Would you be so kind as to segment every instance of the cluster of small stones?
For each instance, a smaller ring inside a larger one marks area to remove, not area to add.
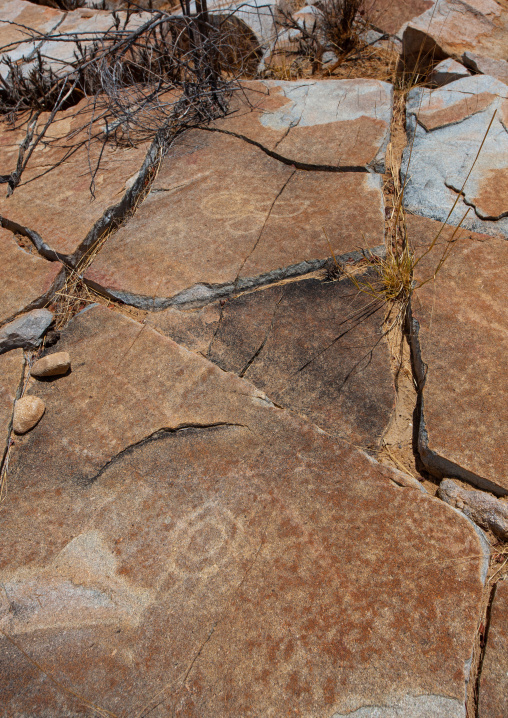
[[[507,354],[504,264],[508,257],[508,64],[504,58],[508,10],[493,0],[413,0],[406,2],[379,1],[370,44],[400,51],[400,70],[421,72],[420,58],[432,56],[425,85],[409,92],[406,109],[408,140],[401,164],[408,231],[420,260],[405,330],[411,351],[414,425],[407,425],[419,479],[383,462],[382,446],[402,406],[401,372],[391,373],[398,358],[389,346],[384,304],[358,289],[376,283],[375,258],[386,254],[383,183],[393,110],[393,85],[375,80],[246,80],[227,117],[184,133],[169,148],[153,177],[150,145],[105,149],[93,203],[89,202],[87,150],[67,158],[59,145],[36,148],[31,180],[0,201],[0,259],[7,278],[0,292],[0,428],[6,441],[2,457],[3,535],[8,552],[0,562],[1,702],[10,716],[85,715],[89,709],[114,715],[204,716],[281,715],[388,718],[499,718],[508,716],[508,595],[503,584],[508,522],[505,408],[501,370]],[[90,32],[90,42],[113,24],[111,12],[87,7],[66,13],[20,0],[0,0],[0,39],[3,47],[28,26],[41,38],[39,48],[58,69],[73,61],[73,42],[55,59],[49,32]],[[105,303],[80,310],[51,342],[56,306],[70,268],[75,268],[145,172],[147,185],[136,209],[102,246],[80,280]],[[260,73],[271,55],[298,42],[298,30],[279,31],[276,2],[231,4],[264,48]],[[14,168],[26,128],[0,126],[5,177]],[[306,33],[321,10],[312,4],[293,13],[295,23]],[[60,139],[72,137],[72,107],[58,114]],[[435,269],[451,243],[455,248],[437,275]],[[143,22],[142,11],[128,18],[133,29]],[[223,1],[209,11],[224,13]],[[11,61],[24,59],[10,48]]]

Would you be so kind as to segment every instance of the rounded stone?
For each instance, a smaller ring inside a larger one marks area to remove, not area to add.
[[[58,352],[44,357],[35,362],[31,370],[32,376],[41,377],[55,376],[65,374],[70,368],[71,364],[70,355],[66,352]]]
[[[16,401],[14,410],[13,425],[14,432],[18,434],[24,434],[33,428],[39,421],[42,417],[45,411],[45,404],[40,398],[33,396],[26,396]]]

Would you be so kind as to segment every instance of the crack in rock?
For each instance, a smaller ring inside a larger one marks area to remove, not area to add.
[[[228,422],[217,422],[210,424],[205,424],[193,423],[183,424],[176,427],[164,427],[156,431],[123,449],[117,454],[107,461],[101,469],[94,475],[88,478],[79,480],[86,486],[89,486],[96,482],[105,472],[110,466],[116,463],[126,455],[128,455],[138,448],[150,443],[164,439],[171,435],[189,430],[208,430],[224,428],[244,428],[250,431],[247,425]]]

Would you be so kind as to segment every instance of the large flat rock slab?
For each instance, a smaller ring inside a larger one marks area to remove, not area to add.
[[[6,197],[6,185],[2,185],[2,195],[0,199],[0,215],[22,227],[35,231],[42,239],[41,248],[50,256],[54,256],[50,249],[67,256],[75,253],[107,210],[120,204],[141,169],[148,150],[148,142],[134,147],[116,147],[114,142],[103,143],[102,130],[97,123],[92,127],[90,140],[89,129],[93,114],[93,101],[84,100],[74,107],[56,114],[55,119],[42,143],[36,148],[22,177],[22,182],[10,197]],[[4,124],[0,125],[0,145],[3,149],[1,173],[7,175],[16,168],[19,144],[25,137],[24,128],[14,131]],[[39,132],[49,117],[45,112],[38,120]],[[99,160],[99,169],[93,178]]]
[[[62,265],[58,262],[50,262],[39,256],[35,250],[31,251],[21,248],[16,242],[11,232],[0,228],[0,263],[2,267],[2,281],[0,287],[0,324],[10,321],[19,313],[28,311],[46,304],[53,290],[58,284],[58,277],[63,283],[64,273]]]
[[[384,171],[384,157],[389,136],[393,96],[393,86],[389,83],[367,79],[315,81],[310,80],[292,81],[268,80],[244,83],[241,92],[237,92],[232,101],[230,115],[215,122],[213,128],[237,134],[259,144],[276,155],[298,166],[314,168],[371,168],[377,171]]]
[[[497,583],[491,610],[487,644],[485,650],[479,689],[479,705],[478,714],[479,718],[504,718],[508,713],[508,583],[505,579]]]
[[[164,161],[150,193],[131,220],[108,240],[86,274],[87,280],[114,297],[143,308],[160,308],[174,304],[211,299],[241,289],[319,268],[330,254],[325,231],[337,256],[356,252],[360,246],[380,247],[384,240],[384,214],[380,175],[364,172],[335,173],[298,170],[271,157],[250,143],[221,133],[198,130],[188,132],[177,141]]]
[[[367,716],[391,716],[405,708],[405,716],[463,718],[465,685],[480,605],[485,564],[480,538],[468,520],[431,496],[396,485],[397,475],[344,442],[336,441],[292,413],[270,405],[250,383],[223,371],[145,326],[102,308],[92,308],[72,320],[55,349],[71,352],[73,372],[55,381],[34,383],[30,391],[44,398],[47,412],[34,430],[16,443],[12,451],[9,500],[3,504],[1,627],[0,692],[3,708],[18,715],[81,714],[92,704],[113,713],[202,716],[276,715],[341,716],[359,710]]]
[[[437,61],[450,57],[469,66],[476,71],[493,75],[504,82],[508,82],[508,62],[506,62],[506,34],[508,30],[508,9],[505,3],[492,0],[437,0],[430,8],[410,22],[404,31],[403,40],[403,56],[409,71],[417,64],[430,67]]]
[[[377,447],[394,408],[395,396],[388,347],[383,334],[384,306],[358,290],[350,280],[329,282],[314,278],[278,285],[206,306],[199,311],[183,311],[173,308],[150,314],[147,321],[158,330],[192,350],[198,351],[225,370],[246,378],[267,394],[276,403],[304,414],[330,434],[366,448]],[[360,281],[376,281],[374,276],[365,276]]]
[[[448,221],[452,224],[458,225],[470,207],[469,214],[463,222],[464,226],[477,232],[508,236],[508,184],[507,179],[508,147],[508,87],[491,77],[478,75],[461,79],[434,90],[420,88],[410,92],[407,107],[407,123],[409,139],[415,138],[404,151],[403,170],[409,178],[405,186],[404,204],[410,212],[442,221],[446,220],[464,185],[464,190]],[[470,177],[465,184],[495,111],[495,117]]]
[[[439,476],[458,476],[499,494],[508,494],[507,458],[508,434],[508,415],[504,392],[504,376],[508,343],[504,268],[508,259],[508,244],[505,239],[477,235],[465,232],[434,279],[417,290],[412,301],[412,314],[418,325],[413,328],[417,366],[423,385],[422,421],[419,434],[419,448],[421,457],[429,471]],[[453,230],[449,226],[433,250],[416,268],[416,281],[420,282],[432,277]],[[422,252],[439,229],[438,223],[407,216],[409,231]]]

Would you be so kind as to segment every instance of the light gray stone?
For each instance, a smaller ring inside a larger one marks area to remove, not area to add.
[[[53,320],[53,313],[46,309],[36,309],[20,316],[16,319],[0,329],[0,353],[19,348],[28,348],[37,346],[40,342],[42,336]]]
[[[441,482],[438,492],[439,497],[447,503],[457,508],[482,527],[490,530],[504,540],[508,539],[508,505],[488,493],[475,490],[466,490],[450,479],[446,479]]]

